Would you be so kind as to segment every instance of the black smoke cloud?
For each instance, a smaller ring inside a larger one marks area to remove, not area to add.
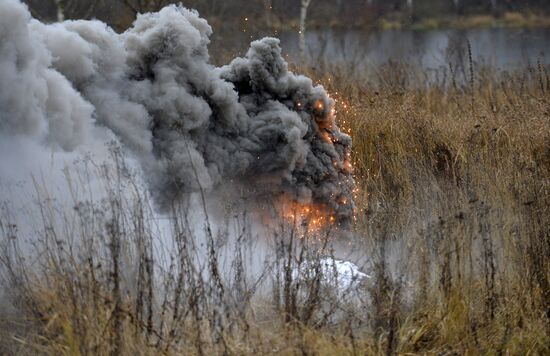
[[[289,71],[277,39],[267,38],[252,42],[247,55],[219,68],[209,63],[208,44],[212,28],[195,12],[173,4],[158,12],[139,15],[131,28],[120,35],[100,21],[67,21],[62,23],[44,24],[32,18],[27,8],[17,0],[2,0],[0,4],[0,134],[31,139],[56,150],[73,151],[90,144],[102,133],[112,134],[138,160],[151,193],[160,208],[167,208],[174,200],[200,189],[212,191],[230,181],[237,181],[254,188],[260,195],[274,198],[283,195],[300,202],[321,204],[330,208],[342,222],[350,218],[353,212],[352,196],[353,182],[348,160],[351,138],[340,131],[334,122],[333,102],[321,86],[314,86],[310,79]]]

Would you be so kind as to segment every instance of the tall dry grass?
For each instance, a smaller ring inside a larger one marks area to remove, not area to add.
[[[489,68],[476,68],[471,60],[461,77],[451,71],[442,82],[429,82],[406,65],[392,64],[379,70],[375,81],[343,67],[326,69],[323,73],[311,72],[338,100],[338,121],[353,136],[358,211],[352,242],[361,247],[354,253],[366,256],[372,279],[344,295],[335,292],[335,286],[327,284],[319,258],[334,254],[322,234],[312,246],[293,229],[273,231],[271,248],[275,263],[266,266],[256,279],[247,277],[248,256],[255,253],[254,240],[258,238],[244,222],[233,240],[212,230],[207,220],[202,223],[205,232],[199,242],[184,207],[174,208],[170,225],[173,245],[162,259],[155,251],[155,225],[147,198],[138,187],[133,189],[119,156],[115,155],[116,166],[100,171],[110,198],[100,202],[75,200],[75,210],[62,216],[45,198],[39,203],[43,213],[30,261],[23,259],[18,228],[10,222],[9,208],[4,208],[0,224],[0,268],[11,306],[0,317],[0,353],[14,354],[362,354],[548,354],[550,350],[550,86],[547,69],[542,63],[515,73],[499,73]],[[224,240],[230,241],[230,265],[222,263],[220,250]],[[121,194],[121,186],[133,192]]]
[[[320,80],[339,100],[339,123],[353,135],[355,164],[358,184],[362,189],[357,227],[369,239],[377,240],[382,265],[395,265],[395,281],[404,275],[415,283],[409,303],[404,303],[394,330],[399,336],[391,350],[399,353],[424,352],[543,354],[549,352],[550,321],[550,83],[547,68],[538,60],[536,66],[513,73],[498,72],[491,68],[479,68],[470,60],[462,77],[451,71],[439,77],[447,79],[426,85],[425,79],[405,66],[394,65],[379,71],[377,80],[370,83],[356,79],[357,75],[336,69],[327,73],[338,73]],[[391,336],[392,307],[381,310],[380,317],[386,319],[385,332]],[[380,288],[399,292],[399,286],[388,289],[382,280]]]

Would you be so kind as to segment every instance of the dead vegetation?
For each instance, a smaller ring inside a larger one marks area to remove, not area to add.
[[[404,65],[393,64],[377,72],[376,80],[369,81],[345,68],[326,68],[322,74],[311,72],[338,100],[338,121],[353,135],[355,167],[359,192],[355,233],[373,278],[358,288],[352,300],[333,294],[324,283],[319,258],[333,253],[323,238],[312,247],[292,231],[274,230],[271,247],[276,263],[267,266],[254,278],[248,278],[248,256],[255,253],[255,235],[245,223],[225,247],[231,250],[229,263],[222,259],[220,243],[229,234],[213,231],[208,220],[201,224],[204,229],[201,246],[184,207],[174,208],[170,225],[173,244],[161,258],[155,251],[158,233],[151,208],[140,188],[129,185],[121,159],[115,154],[116,167],[98,169],[110,198],[102,201],[76,200],[72,211],[60,213],[47,196],[40,199],[41,225],[34,236],[23,236],[11,221],[9,206],[4,206],[0,220],[0,272],[13,308],[0,315],[0,354],[272,354],[548,354],[550,340],[550,81],[544,64],[514,73],[499,73],[489,68],[476,69],[471,61],[461,77],[451,72],[438,82],[428,82]],[[22,237],[35,240],[30,254],[22,251]],[[313,261],[306,272],[295,273],[305,261]],[[268,294],[261,290],[261,284],[270,285]]]

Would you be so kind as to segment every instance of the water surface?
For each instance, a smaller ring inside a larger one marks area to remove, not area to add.
[[[512,70],[529,64],[535,65],[539,59],[546,64],[545,53],[550,51],[550,29],[525,29],[492,28],[488,29],[453,30],[426,30],[422,31],[404,30],[391,30],[368,32],[357,30],[338,30],[310,31],[306,33],[307,58],[314,64],[323,61],[327,63],[347,62],[358,67],[376,67],[389,61],[412,64],[426,70],[448,67],[450,63],[456,66],[468,61],[467,42],[471,44],[472,59],[479,64],[491,65],[504,70]],[[299,60],[298,37],[295,32],[286,32],[279,35],[285,53],[293,60]]]

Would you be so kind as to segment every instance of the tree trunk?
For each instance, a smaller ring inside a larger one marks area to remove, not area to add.
[[[307,10],[311,2],[311,0],[301,0],[300,23],[299,37],[300,41],[299,42],[299,46],[300,58],[302,65],[305,63],[305,34],[306,28]]]
[[[55,0],[55,3],[57,11],[57,21],[59,22],[63,22],[65,19],[64,10],[65,4],[63,0]]]
[[[491,0],[491,9],[493,13],[495,13],[497,9],[497,0]]]
[[[407,0],[406,3],[407,11],[409,18],[412,23],[416,22],[416,15],[414,9],[414,1],[412,0]]]
[[[268,28],[271,29],[273,24],[272,17],[273,4],[273,0],[266,0],[268,1],[264,1],[264,5],[266,13],[266,20]]]

